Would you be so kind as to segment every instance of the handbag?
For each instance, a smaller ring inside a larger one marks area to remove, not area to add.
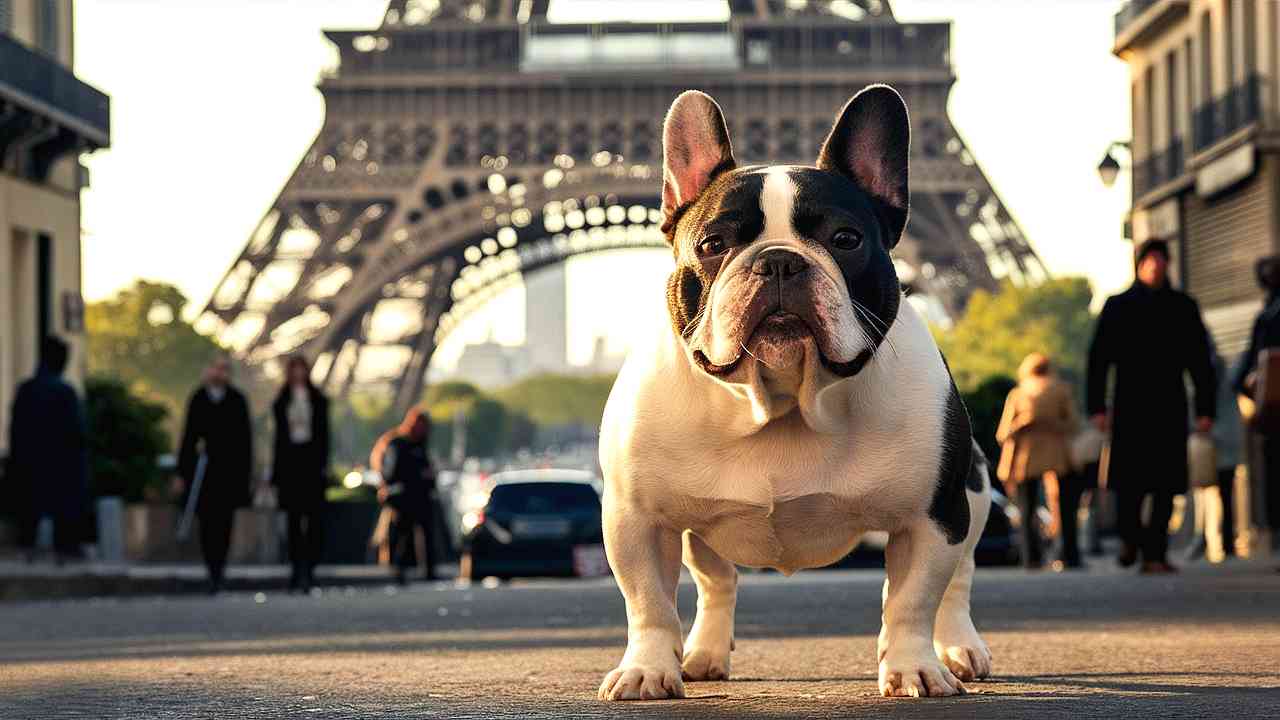
[[[1072,468],[1082,469],[1091,464],[1097,464],[1100,460],[1103,448],[1107,439],[1106,434],[1089,424],[1076,433],[1070,443],[1069,452]]]
[[[1194,432],[1189,435],[1187,443],[1188,461],[1188,477],[1190,486],[1196,488],[1217,487],[1217,467],[1216,450],[1212,438],[1208,433]]]

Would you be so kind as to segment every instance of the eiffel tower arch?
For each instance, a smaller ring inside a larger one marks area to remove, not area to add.
[[[910,289],[953,317],[976,288],[994,289],[1001,279],[1030,284],[1047,273],[947,116],[946,101],[955,78],[950,62],[950,23],[898,23],[887,0],[730,0],[724,22],[548,23],[548,0],[393,0],[376,30],[325,32],[338,49],[341,63],[318,83],[328,110],[321,132],[211,297],[197,323],[251,363],[270,367],[285,354],[300,352],[316,359],[316,378],[338,394],[357,384],[381,384],[395,393],[397,408],[417,401],[433,351],[463,317],[523,274],[585,253],[665,245],[657,228],[661,173],[660,123],[670,101],[683,89],[698,88],[713,94],[725,109],[740,162],[812,163],[837,111],[852,94],[870,82],[889,82],[903,94],[913,115],[912,214],[895,259]]]

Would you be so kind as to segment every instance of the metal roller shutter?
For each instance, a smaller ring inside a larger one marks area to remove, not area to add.
[[[1259,171],[1242,185],[1219,196],[1206,200],[1192,193],[1188,195],[1186,205],[1186,270],[1185,287],[1206,310],[1256,300],[1260,295],[1254,273],[1254,265],[1259,258],[1276,252],[1274,194],[1272,189],[1277,180],[1275,156],[1259,155]]]

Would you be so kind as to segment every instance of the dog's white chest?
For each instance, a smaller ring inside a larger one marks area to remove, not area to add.
[[[777,568],[785,572],[828,564],[847,554],[865,531],[891,529],[926,503],[937,477],[937,453],[929,453],[926,448],[900,447],[893,453],[876,452],[869,448],[888,447],[870,430],[864,439],[825,437],[783,425],[767,429],[745,447],[730,448],[698,475],[682,479],[671,488],[674,502],[663,502],[655,508],[669,522],[695,532],[723,556],[741,565]]]

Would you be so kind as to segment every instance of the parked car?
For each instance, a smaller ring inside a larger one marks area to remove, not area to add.
[[[491,576],[503,579],[520,576],[590,576],[607,574],[608,568],[604,553],[601,522],[600,482],[589,472],[551,469],[501,472],[488,477],[488,500],[478,509],[467,512],[462,519],[462,555],[460,575],[476,580]]]

